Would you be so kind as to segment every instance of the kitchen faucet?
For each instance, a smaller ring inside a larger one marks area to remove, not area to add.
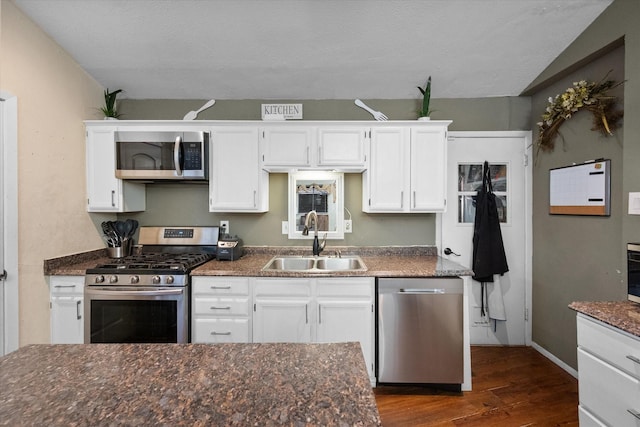
[[[306,214],[305,223],[302,233],[303,236],[308,236],[309,232],[309,228],[312,218],[314,225],[315,229],[314,234],[314,238],[312,251],[314,256],[318,256],[322,251],[325,247],[326,243],[326,232],[322,244],[319,243],[318,238],[318,218],[316,210],[312,210]]]

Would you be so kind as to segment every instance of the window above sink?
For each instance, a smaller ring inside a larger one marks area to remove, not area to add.
[[[324,239],[325,235],[327,239],[344,239],[344,173],[321,171],[300,171],[289,173],[289,201],[288,205],[289,239],[313,239],[317,228],[317,234],[320,239]],[[318,220],[316,225],[313,221],[309,226],[309,232],[306,237],[302,233],[307,215],[312,210],[316,211]]]

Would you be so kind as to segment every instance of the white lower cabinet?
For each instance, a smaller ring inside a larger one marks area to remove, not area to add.
[[[49,276],[50,296],[50,310],[51,344],[82,344],[84,341],[84,320],[83,316],[84,290],[84,276]]]
[[[197,276],[192,279],[192,324],[191,341],[195,343],[223,343],[227,342],[248,343],[252,341],[251,332],[251,320],[249,282],[249,278],[243,277],[213,277]]]
[[[623,426],[640,427],[640,339],[580,314],[577,321],[578,331],[579,405],[579,415],[580,425],[597,426]]]
[[[300,278],[291,279],[285,278],[255,278],[253,285],[253,324],[254,342],[312,342],[312,337],[312,296],[312,279]]]
[[[359,342],[362,348],[366,365],[372,382],[375,382],[374,371],[374,278],[366,277],[350,278],[253,278],[253,336],[254,342]]]
[[[359,342],[362,348],[364,358],[371,381],[375,384],[374,367],[374,278],[319,278],[316,285],[317,311],[317,319],[316,342]]]

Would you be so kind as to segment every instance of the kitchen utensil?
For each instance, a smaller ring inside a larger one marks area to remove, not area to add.
[[[204,110],[209,108],[215,104],[215,99],[212,99],[206,103],[200,108],[198,110],[194,110],[189,112],[184,116],[183,120],[194,120],[200,112],[204,111]]]
[[[381,121],[387,121],[388,117],[380,111],[376,111],[372,109],[365,104],[359,99],[356,99],[355,102],[356,105],[364,109],[370,113],[376,120]]]

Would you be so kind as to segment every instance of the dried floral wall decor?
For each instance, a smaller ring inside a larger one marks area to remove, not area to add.
[[[584,80],[576,82],[563,93],[549,98],[549,103],[542,117],[542,121],[537,123],[539,132],[536,144],[538,151],[553,151],[556,137],[559,133],[560,126],[574,114],[583,109],[590,111],[594,115],[592,131],[600,131],[604,136],[612,135],[614,130],[618,129],[618,123],[623,116],[623,111],[615,109],[617,97],[608,95],[608,91],[624,83],[606,79],[608,75],[599,82],[588,82]]]

